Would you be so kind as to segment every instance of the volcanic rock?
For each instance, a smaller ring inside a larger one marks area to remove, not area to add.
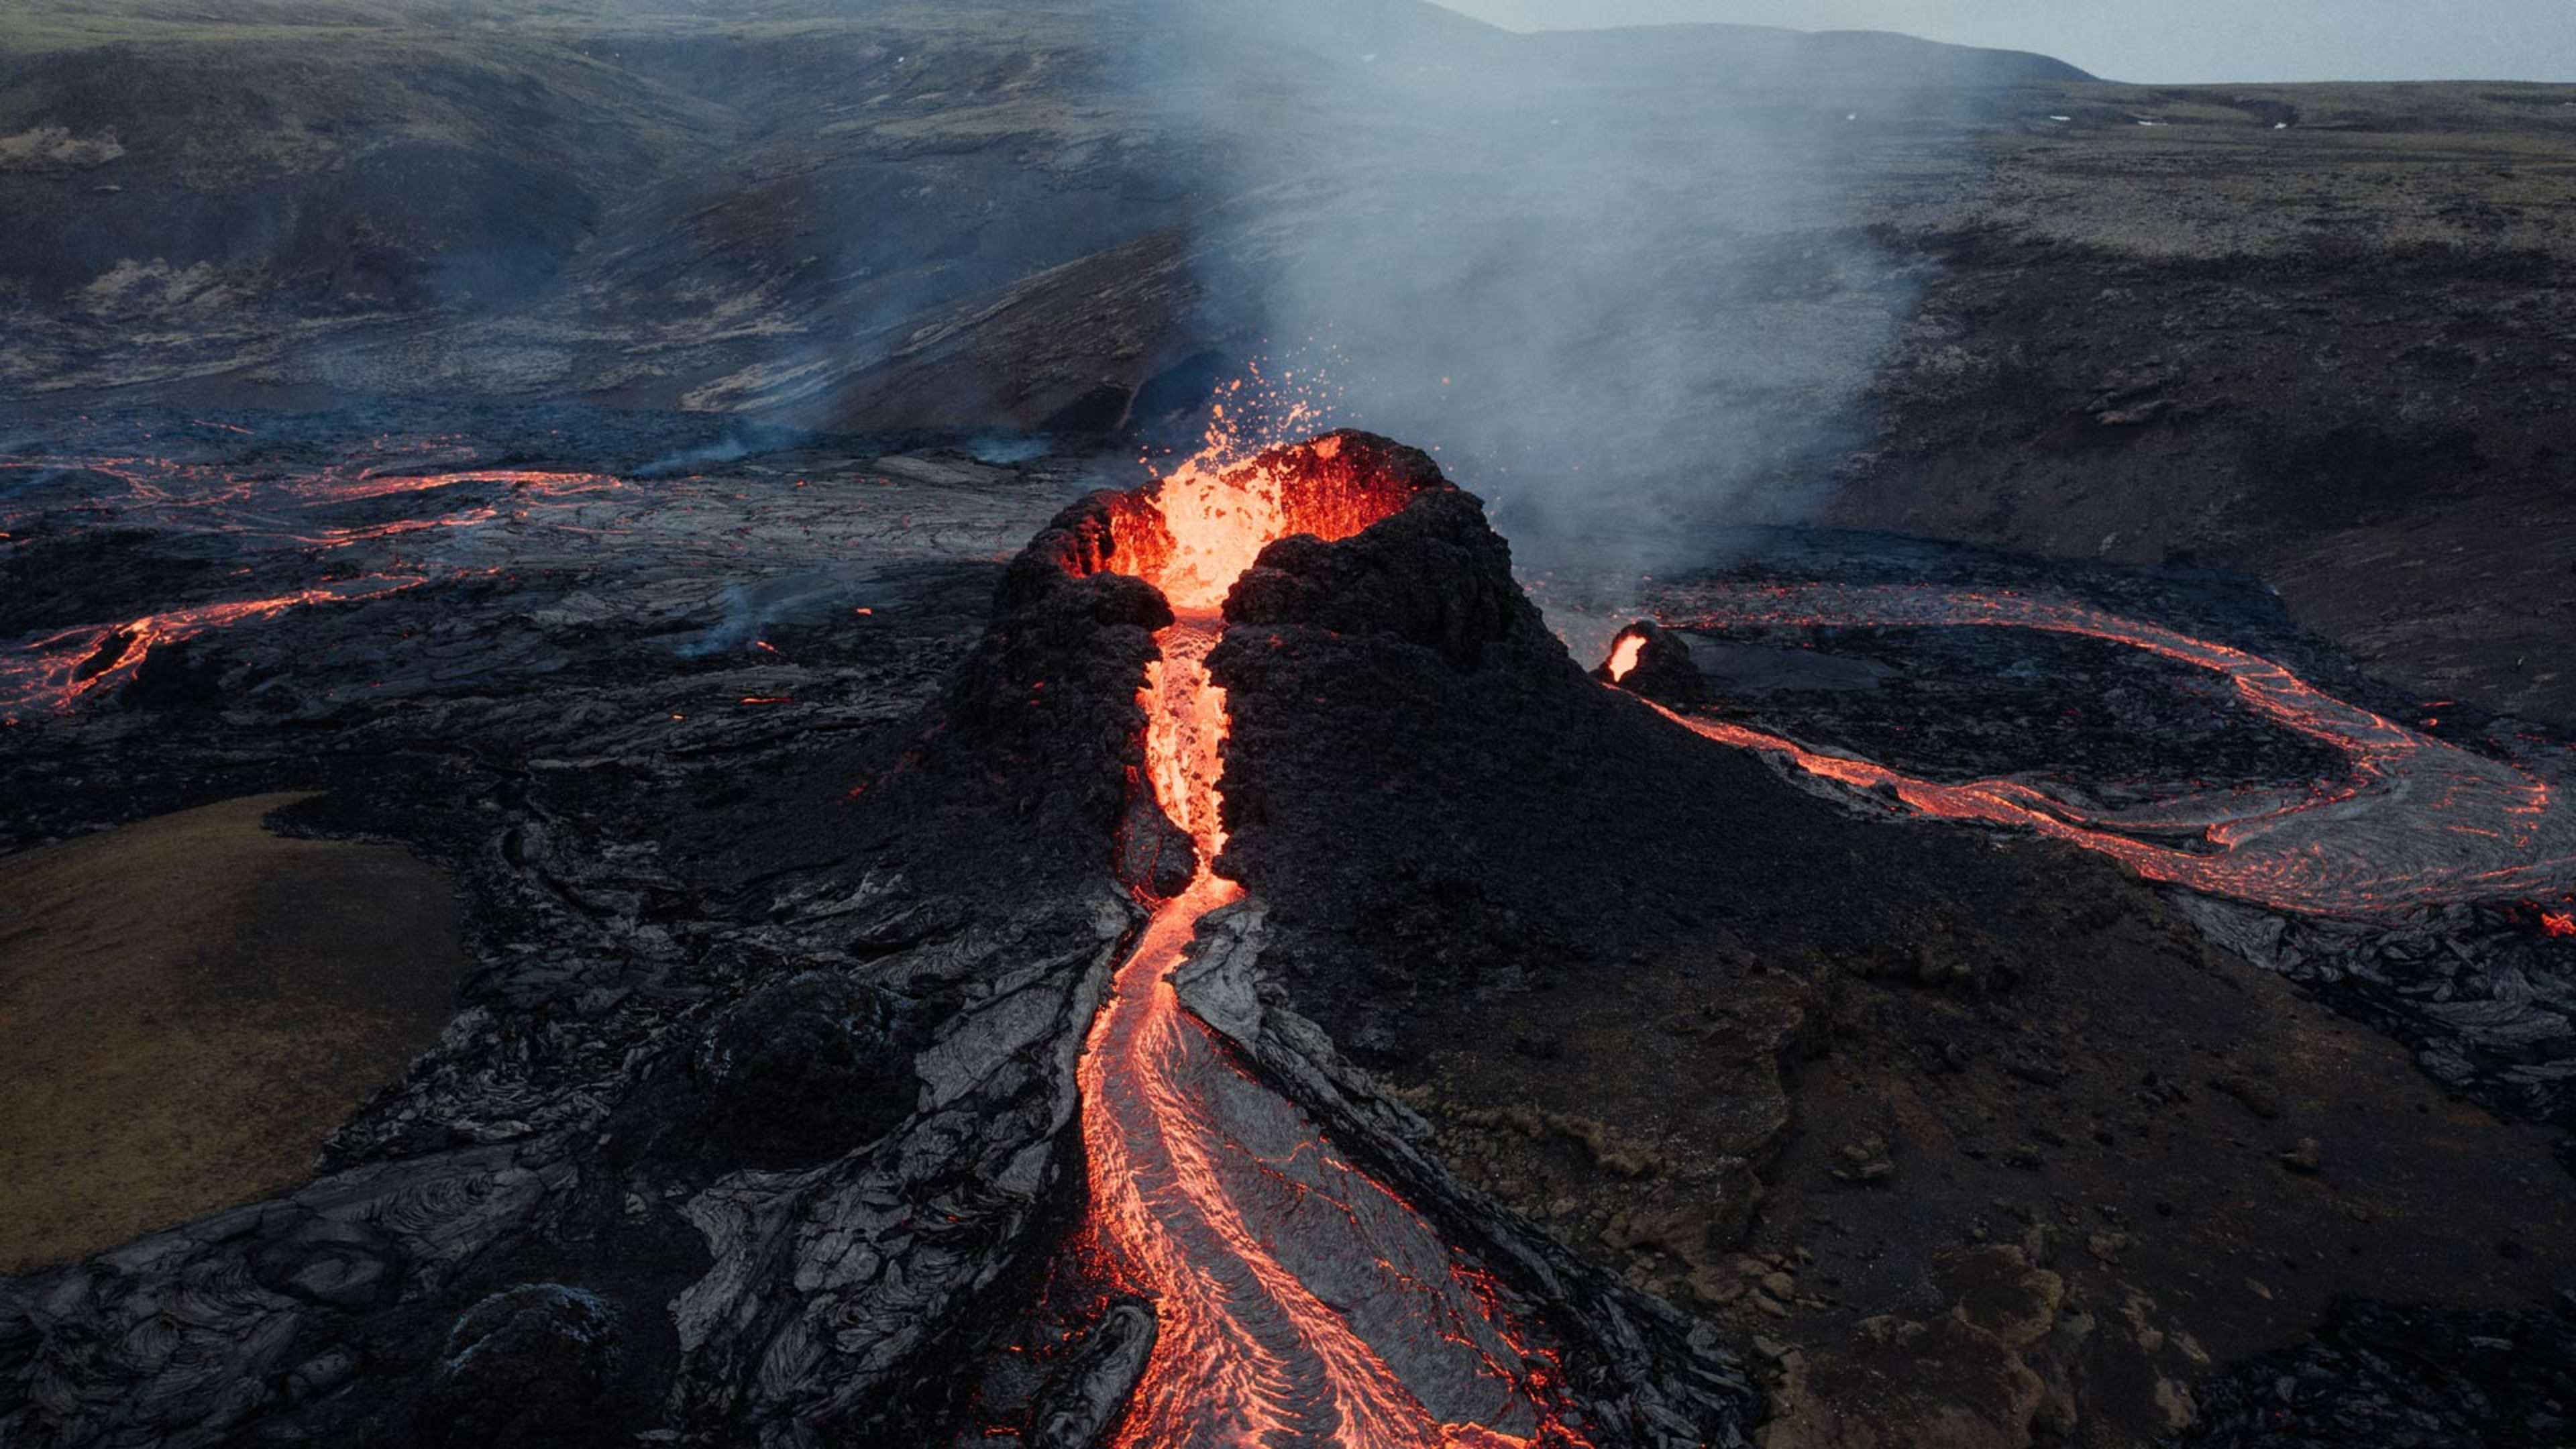
[[[1075,1068],[1084,1032],[1169,867],[1137,807],[1138,692],[1168,607],[1122,570],[1165,544],[1129,498],[1098,494],[1064,511],[1010,567],[952,560],[906,584],[919,607],[771,637],[814,663],[704,661],[633,641],[579,555],[544,579],[476,578],[201,641],[218,707],[146,702],[5,731],[20,843],[254,782],[328,785],[295,829],[401,838],[457,873],[476,970],[439,1044],[342,1129],[307,1186],[0,1285],[0,1437],[46,1443],[395,1442],[473,1418],[462,1398],[572,1415],[604,1437],[711,1444],[937,1443],[975,1432],[968,1367],[1026,1326],[1081,1212]],[[1584,676],[1519,592],[1473,498],[1430,485],[1386,523],[1336,543],[1284,539],[1238,588],[1214,666],[1232,696],[1226,871],[1250,887],[1174,983],[1262,1089],[1285,1095],[1540,1316],[1599,1442],[1730,1442],[1755,1398],[1724,1341],[1752,1321],[1790,1342],[1807,1384],[1875,1383],[1852,1356],[1978,1363],[1974,1394],[2007,1423],[2040,1380],[2028,1425],[2090,1449],[2162,1432],[2199,1360],[2279,1351],[2351,1286],[2508,1304],[2566,1265],[2564,1186],[2484,1170],[2542,1152],[2535,1135],[2431,1092],[2389,1044],[2296,1001],[2137,884],[2055,846],[1977,838],[1814,792]],[[2499,936],[2505,921],[2430,920],[2370,958],[2444,1074],[2555,1102],[2546,945],[2464,954],[2440,987],[2396,971]],[[2366,1109],[2378,1132],[2338,1132],[2328,1187],[2290,1185],[2265,1150],[2208,1151],[2246,1123],[2237,1104],[2176,1086],[2265,1055],[2283,1141]],[[1834,1189],[1836,1150],[1901,1128],[1909,1168],[1874,1192]],[[2237,924],[2251,945],[2323,983],[2335,927]],[[1936,1261],[1974,1231],[2026,1245],[1969,1284]],[[943,505],[963,534],[1037,519],[1026,499]],[[1048,1408],[1093,1423],[1126,1374],[1107,1368]],[[1974,964],[1973,989],[1912,990],[1924,961]],[[2043,1294],[2031,1273],[2058,1279],[2059,1328],[2023,1344]],[[159,562],[135,555],[115,579],[149,611]],[[749,517],[807,522],[782,480]],[[1886,1318],[1887,1342],[1843,1343],[1852,1318]],[[2349,1182],[2375,1194],[2369,1222],[2329,1196]],[[506,1385],[538,1362],[562,1398]],[[710,509],[743,479],[681,494]]]
[[[1157,1322],[1150,1305],[1133,1299],[1113,1303],[1039,1395],[1031,1418],[1030,1449],[1087,1449],[1102,1444],[1146,1367],[1157,1336]]]
[[[2576,1299],[2563,1294],[2554,1309],[2524,1312],[2447,1312],[2356,1301],[2340,1304],[2313,1338],[2297,1347],[2245,1362],[2200,1388],[2197,1422],[2173,1442],[2181,1449],[2336,1449],[2356,1445],[2541,1445],[2567,1442],[2576,1432]]]
[[[262,1243],[250,1258],[251,1273],[266,1287],[288,1296],[339,1309],[367,1309],[391,1302],[398,1294],[405,1257],[393,1239],[361,1222],[336,1220],[315,1215],[306,1217],[294,1227]]]
[[[2290,1149],[2278,1154],[2278,1159],[2285,1168],[2295,1173],[2312,1176],[2320,1172],[2322,1167],[2318,1141],[2311,1137],[2303,1137]]]
[[[908,1005],[891,992],[829,972],[809,972],[757,990],[713,1021],[690,1061],[690,1078],[706,1099],[697,1128],[710,1144],[748,1164],[794,1166],[838,1154],[880,1136],[912,1111]]]
[[[285,775],[339,787],[298,819],[300,829],[402,837],[458,873],[479,968],[439,1043],[332,1138],[319,1178],[292,1194],[146,1237],[98,1260],[0,1280],[0,1439],[209,1445],[247,1434],[328,1442],[560,1442],[683,1433],[708,1443],[919,1442],[953,1419],[958,1357],[991,1329],[993,1295],[1046,1258],[1062,1228],[1076,1049],[1139,912],[1113,872],[1159,598],[1135,579],[1083,572],[1080,510],[1020,570],[965,574],[998,602],[987,620],[844,624],[852,649],[887,651],[840,676],[882,697],[849,713],[778,722],[751,703],[701,723],[687,658],[662,649],[573,682],[491,689],[492,669],[549,669],[524,651],[528,586],[466,584],[440,601],[451,652],[357,665],[397,677],[384,712],[337,713],[304,663],[240,722],[194,713],[190,736],[254,781]],[[201,768],[166,754],[131,757],[137,800]],[[43,735],[12,731],[9,744],[52,762],[24,778],[69,781]],[[271,733],[279,709],[333,721],[318,736]],[[152,738],[160,704],[102,718]],[[443,746],[361,745],[375,723]]]
[[[1144,716],[1135,696],[1156,653],[1152,632],[1172,622],[1170,609],[1152,586],[1117,568],[1149,545],[1147,518],[1119,495],[1100,492],[1071,504],[1050,521],[1005,570],[983,636],[960,662],[939,708],[925,716],[920,736],[898,759],[881,763],[867,786],[872,815],[890,822],[909,822],[934,812],[954,827],[921,833],[942,855],[928,866],[974,876],[991,870],[995,862],[972,854],[995,838],[1013,841],[1018,862],[1040,874],[1030,884],[1065,881],[1111,865],[1137,792]],[[1147,864],[1148,877],[1169,866]]]
[[[2354,1067],[2318,1073],[2389,1121],[2421,1084],[2383,1042],[2326,1027],[2135,881],[2051,846],[1955,850],[1846,796],[1829,804],[1742,752],[1696,750],[1683,730],[1583,673],[1508,586],[1507,561],[1470,507],[1431,497],[1363,536],[1274,544],[1229,604],[1235,626],[1209,663],[1230,696],[1227,871],[1268,905],[1261,969],[1283,1007],[1304,1014],[1476,1152],[1473,1181],[1645,1284],[1747,1331],[1793,1334],[1803,1344],[1801,1423],[1846,1424],[1853,1403],[1905,1404],[1869,1431],[1890,1444],[1974,1431],[1968,1442],[2013,1443],[2039,1430],[2085,1445],[2131,1444],[2171,1431],[2210,1355],[2297,1336],[2324,1302],[2323,1281],[2371,1282],[2392,1256],[2305,1254],[2292,1291],[2212,1308],[2188,1288],[2206,1252],[2272,1263],[2271,1232],[2193,1219],[2166,1241],[2131,1228],[2178,1188],[2282,1216],[2284,1242],[2356,1235],[2334,1204],[2283,1192],[2267,1154],[2195,1151],[2208,1106],[2169,1081],[2188,1053],[2281,1055],[2290,1034]],[[1777,1249],[1812,1248],[1825,1264],[1781,1297],[1752,1276],[1737,1290],[1637,1231],[1631,1181],[1544,1135],[1495,1128],[1518,1117],[1593,1121],[1663,1162],[1742,1157],[1760,1177],[1763,1211],[1732,1230]],[[2015,1348],[1974,1324],[1928,1319],[1908,1295],[2000,1195],[2028,1198],[2035,1179],[2115,1224],[2027,1220],[2008,1229],[2067,1299],[2112,1305],[2067,1316],[2069,1338]],[[2480,1194],[2454,1194],[2440,1213],[2367,1230],[2397,1258],[2442,1241],[2445,1292],[2463,1269],[2508,1298],[2520,1291],[2477,1264],[2493,1244],[2459,1217],[2487,1211]],[[1906,1142],[1939,1170],[1887,1176],[1885,1151],[1837,1152],[1888,1132],[1890,1103],[1904,1114]],[[1979,1408],[1898,1388],[1948,1374],[1973,1382]],[[2564,1220],[2565,1187],[2537,1181],[2534,1211]],[[1878,1339],[1848,1340],[1851,1313],[1887,1320]],[[2447,1153],[2440,1132],[2409,1133],[2407,1153]],[[2180,1308],[2128,1325],[2131,1296]],[[2448,1172],[2421,1161],[2405,1172],[2436,1193]],[[1835,1188],[1835,1173],[1883,1184],[1869,1193]],[[1814,1024],[1776,1034],[1751,1028],[1772,1019]]]
[[[1485,525],[1480,501],[1454,490],[1424,494],[1401,512],[1353,539],[1330,545],[1307,534],[1271,544],[1237,583],[1227,602],[1228,622],[1245,628],[1245,637],[1265,637],[1263,630],[1284,627],[1386,637],[1432,651],[1454,669],[1475,670],[1484,662],[1487,649],[1524,640],[1533,628],[1545,635],[1538,613],[1511,579],[1508,545]],[[1226,666],[1211,659],[1222,681]]]
[[[616,1311],[594,1295],[561,1284],[545,1283],[516,1287],[478,1303],[457,1321],[434,1368],[420,1407],[422,1443],[439,1446],[488,1446],[492,1449],[540,1449],[608,1442],[611,1433],[595,1411],[618,1361],[622,1332]]]

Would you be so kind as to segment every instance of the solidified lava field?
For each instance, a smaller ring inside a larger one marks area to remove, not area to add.
[[[2563,77],[2571,54],[2428,6],[2287,48],[2296,16],[2175,17],[2063,57],[1870,31],[1633,24],[1574,0],[8,0],[0,5],[0,1449],[1709,1449],[2576,1449],[2576,157],[2576,87],[2541,79],[2142,85],[2083,69],[2360,65]],[[2066,6],[1978,30],[2075,44]]]
[[[313,792],[270,817],[285,834],[401,845],[453,879],[470,969],[438,1038],[331,1135],[304,1186],[0,1281],[0,1436],[13,1443],[1575,1445],[1982,1443],[2564,1442],[2576,1428],[2576,1191],[2564,1142],[2576,1125],[2576,754],[2542,728],[2396,695],[2226,574],[2049,563],[1860,534],[1786,534],[1701,573],[1548,580],[1548,599],[1624,616],[1603,659],[1573,655],[1477,499],[1422,452],[1364,433],[1235,442],[1157,468],[952,435],[750,439],[685,418],[564,409],[310,421],[273,413],[129,414],[44,429],[0,452],[0,838],[23,850],[264,791]]]

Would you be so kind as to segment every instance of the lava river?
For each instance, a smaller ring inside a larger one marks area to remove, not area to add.
[[[586,471],[439,467],[473,451],[454,437],[406,442],[378,439],[359,456],[298,470],[235,469],[216,463],[140,454],[20,455],[0,458],[0,542],[25,538],[50,510],[69,508],[114,519],[118,531],[149,535],[172,553],[237,561],[236,574],[290,573],[330,554],[364,549],[371,562],[275,595],[177,606],[122,621],[86,623],[33,633],[0,654],[0,724],[71,710],[89,695],[108,696],[131,679],[153,650],[229,627],[266,620],[302,607],[374,600],[429,584],[437,574],[398,552],[406,544],[419,548],[433,534],[524,522],[538,510],[560,510],[625,486],[618,477]],[[429,499],[464,484],[508,489],[508,505],[474,506],[422,517],[335,522],[335,511],[410,497]]]
[[[1722,744],[1779,754],[1810,775],[1891,797],[1918,814],[2027,829],[2115,857],[2150,879],[2280,909],[2357,918],[2388,916],[2420,906],[2555,894],[2576,883],[2576,819],[2537,763],[2507,762],[2459,747],[2325,694],[2272,660],[2167,628],[2063,601],[1921,586],[1865,587],[1822,585],[1765,588],[1708,600],[1704,611],[1667,620],[1670,628],[1714,632],[1751,627],[1992,627],[2041,630],[2113,641],[2211,671],[2226,679],[2241,704],[2276,724],[2335,749],[2347,766],[2341,781],[2269,789],[2195,792],[2146,805],[2106,809],[2026,778],[1939,783],[1867,761],[1827,754],[1736,723],[1676,714],[1679,723]],[[1639,636],[1623,633],[1608,665],[1613,678],[1624,677],[1639,659]]]
[[[1160,1333],[1114,1439],[1119,1446],[1348,1446],[1352,1449],[1586,1444],[1565,1422],[1551,1354],[1530,1348],[1495,1284],[1396,1194],[1335,1152],[1301,1110],[1254,1077],[1180,1001],[1168,977],[1186,958],[1201,918],[1240,899],[1241,889],[1208,868],[1224,844],[1218,806],[1226,702],[1202,663],[1224,627],[1216,605],[1265,542],[1295,532],[1343,538],[1402,507],[1403,495],[1371,491],[1366,481],[1291,479],[1186,467],[1144,495],[1162,525],[1140,571],[1164,590],[1180,620],[1157,635],[1161,653],[1145,694],[1151,786],[1166,815],[1194,839],[1199,867],[1186,889],[1159,904],[1093,1027],[1080,1071],[1094,1234],[1130,1287],[1155,1301]],[[1336,440],[1326,437],[1313,451],[1329,466]]]

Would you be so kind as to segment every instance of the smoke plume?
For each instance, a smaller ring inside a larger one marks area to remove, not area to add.
[[[1929,68],[1968,53],[1901,46],[1831,64],[1809,37],[1717,27],[1572,35],[1507,36],[1425,5],[1218,6],[1177,10],[1151,47],[1147,69],[1176,135],[1204,137],[1202,193],[1222,198],[1203,221],[1207,330],[1333,385],[1327,416],[1431,447],[1460,481],[1486,496],[1526,561],[1577,557],[1649,566],[1689,555],[1686,534],[1714,523],[1795,521],[1819,500],[1834,458],[1863,437],[1867,381],[1921,289],[1920,269],[1880,252],[1862,231],[1893,152],[1919,173],[1961,169],[1967,132],[1946,120],[1962,77]]]

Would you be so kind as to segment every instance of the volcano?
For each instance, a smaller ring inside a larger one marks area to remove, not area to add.
[[[2395,1333],[2520,1346],[2479,1376],[2478,1414],[2545,1421],[2576,1322],[2526,1292],[2564,1267],[2576,1201],[2563,1178],[2479,1170],[2546,1157],[2567,1116],[2564,748],[2453,712],[2419,722],[2228,585],[1827,536],[1672,580],[1587,670],[1524,590],[1482,504],[1411,447],[1345,430],[1266,450],[1222,448],[1034,519],[1009,470],[887,457],[841,484],[893,516],[1027,539],[998,567],[863,582],[805,613],[688,633],[647,653],[594,632],[598,535],[731,505],[780,550],[838,548],[806,520],[827,467],[650,497],[579,469],[273,477],[173,516],[233,548],[284,536],[347,583],[225,618],[182,605],[31,652],[18,749],[44,821],[249,787],[322,787],[276,818],[304,834],[401,838],[464,882],[483,966],[438,1042],[331,1136],[309,1184],[0,1283],[0,1425],[35,1442],[595,1443],[1596,1446],[1837,1442],[1848,1432],[2110,1445],[2254,1422],[2261,1374],[2362,1425],[2436,1390],[2368,1347]],[[503,506],[566,559],[492,578],[456,555]],[[222,586],[169,565],[160,586]]]
[[[0,1378],[0,1448],[1672,1449],[2319,1449],[2576,1444],[2576,683],[2569,656],[2576,90],[2536,83],[2125,85],[2036,54],[1731,25],[1507,32],[1426,0],[1072,0],[1011,4],[15,0],[0,11]]]
[[[1227,873],[1226,845],[1239,809],[1225,789],[1229,694],[1215,679],[1237,630],[1260,630],[1283,607],[1304,550],[1383,535],[1430,572],[1420,580],[1461,648],[1496,625],[1509,561],[1474,500],[1454,489],[1426,455],[1363,433],[1339,432],[1232,464],[1197,460],[1138,492],[1097,494],[1057,517],[1016,567],[1034,579],[1029,608],[1058,613],[1073,605],[1041,598],[1144,581],[1162,606],[1122,615],[1153,631],[1123,767],[1118,859],[1128,887],[1149,915],[1089,1033],[1078,1075],[1088,1193],[1075,1270],[1155,1324],[1147,1357],[1108,1360],[1131,1378],[1114,1397],[1092,1387],[1081,1400],[1125,1409],[1090,1416],[1104,1444],[1278,1443],[1500,1446],[1648,1442],[1679,1424],[1704,1443],[1740,1440],[1748,1392],[1730,1361],[1698,1343],[1661,1306],[1587,1272],[1526,1227],[1460,1195],[1446,1174],[1365,1112],[1374,1094],[1312,1029],[1281,1034],[1255,990],[1262,910]],[[1045,679],[1029,678],[1027,702],[1054,709]],[[1023,659],[1019,671],[1091,677]]]

